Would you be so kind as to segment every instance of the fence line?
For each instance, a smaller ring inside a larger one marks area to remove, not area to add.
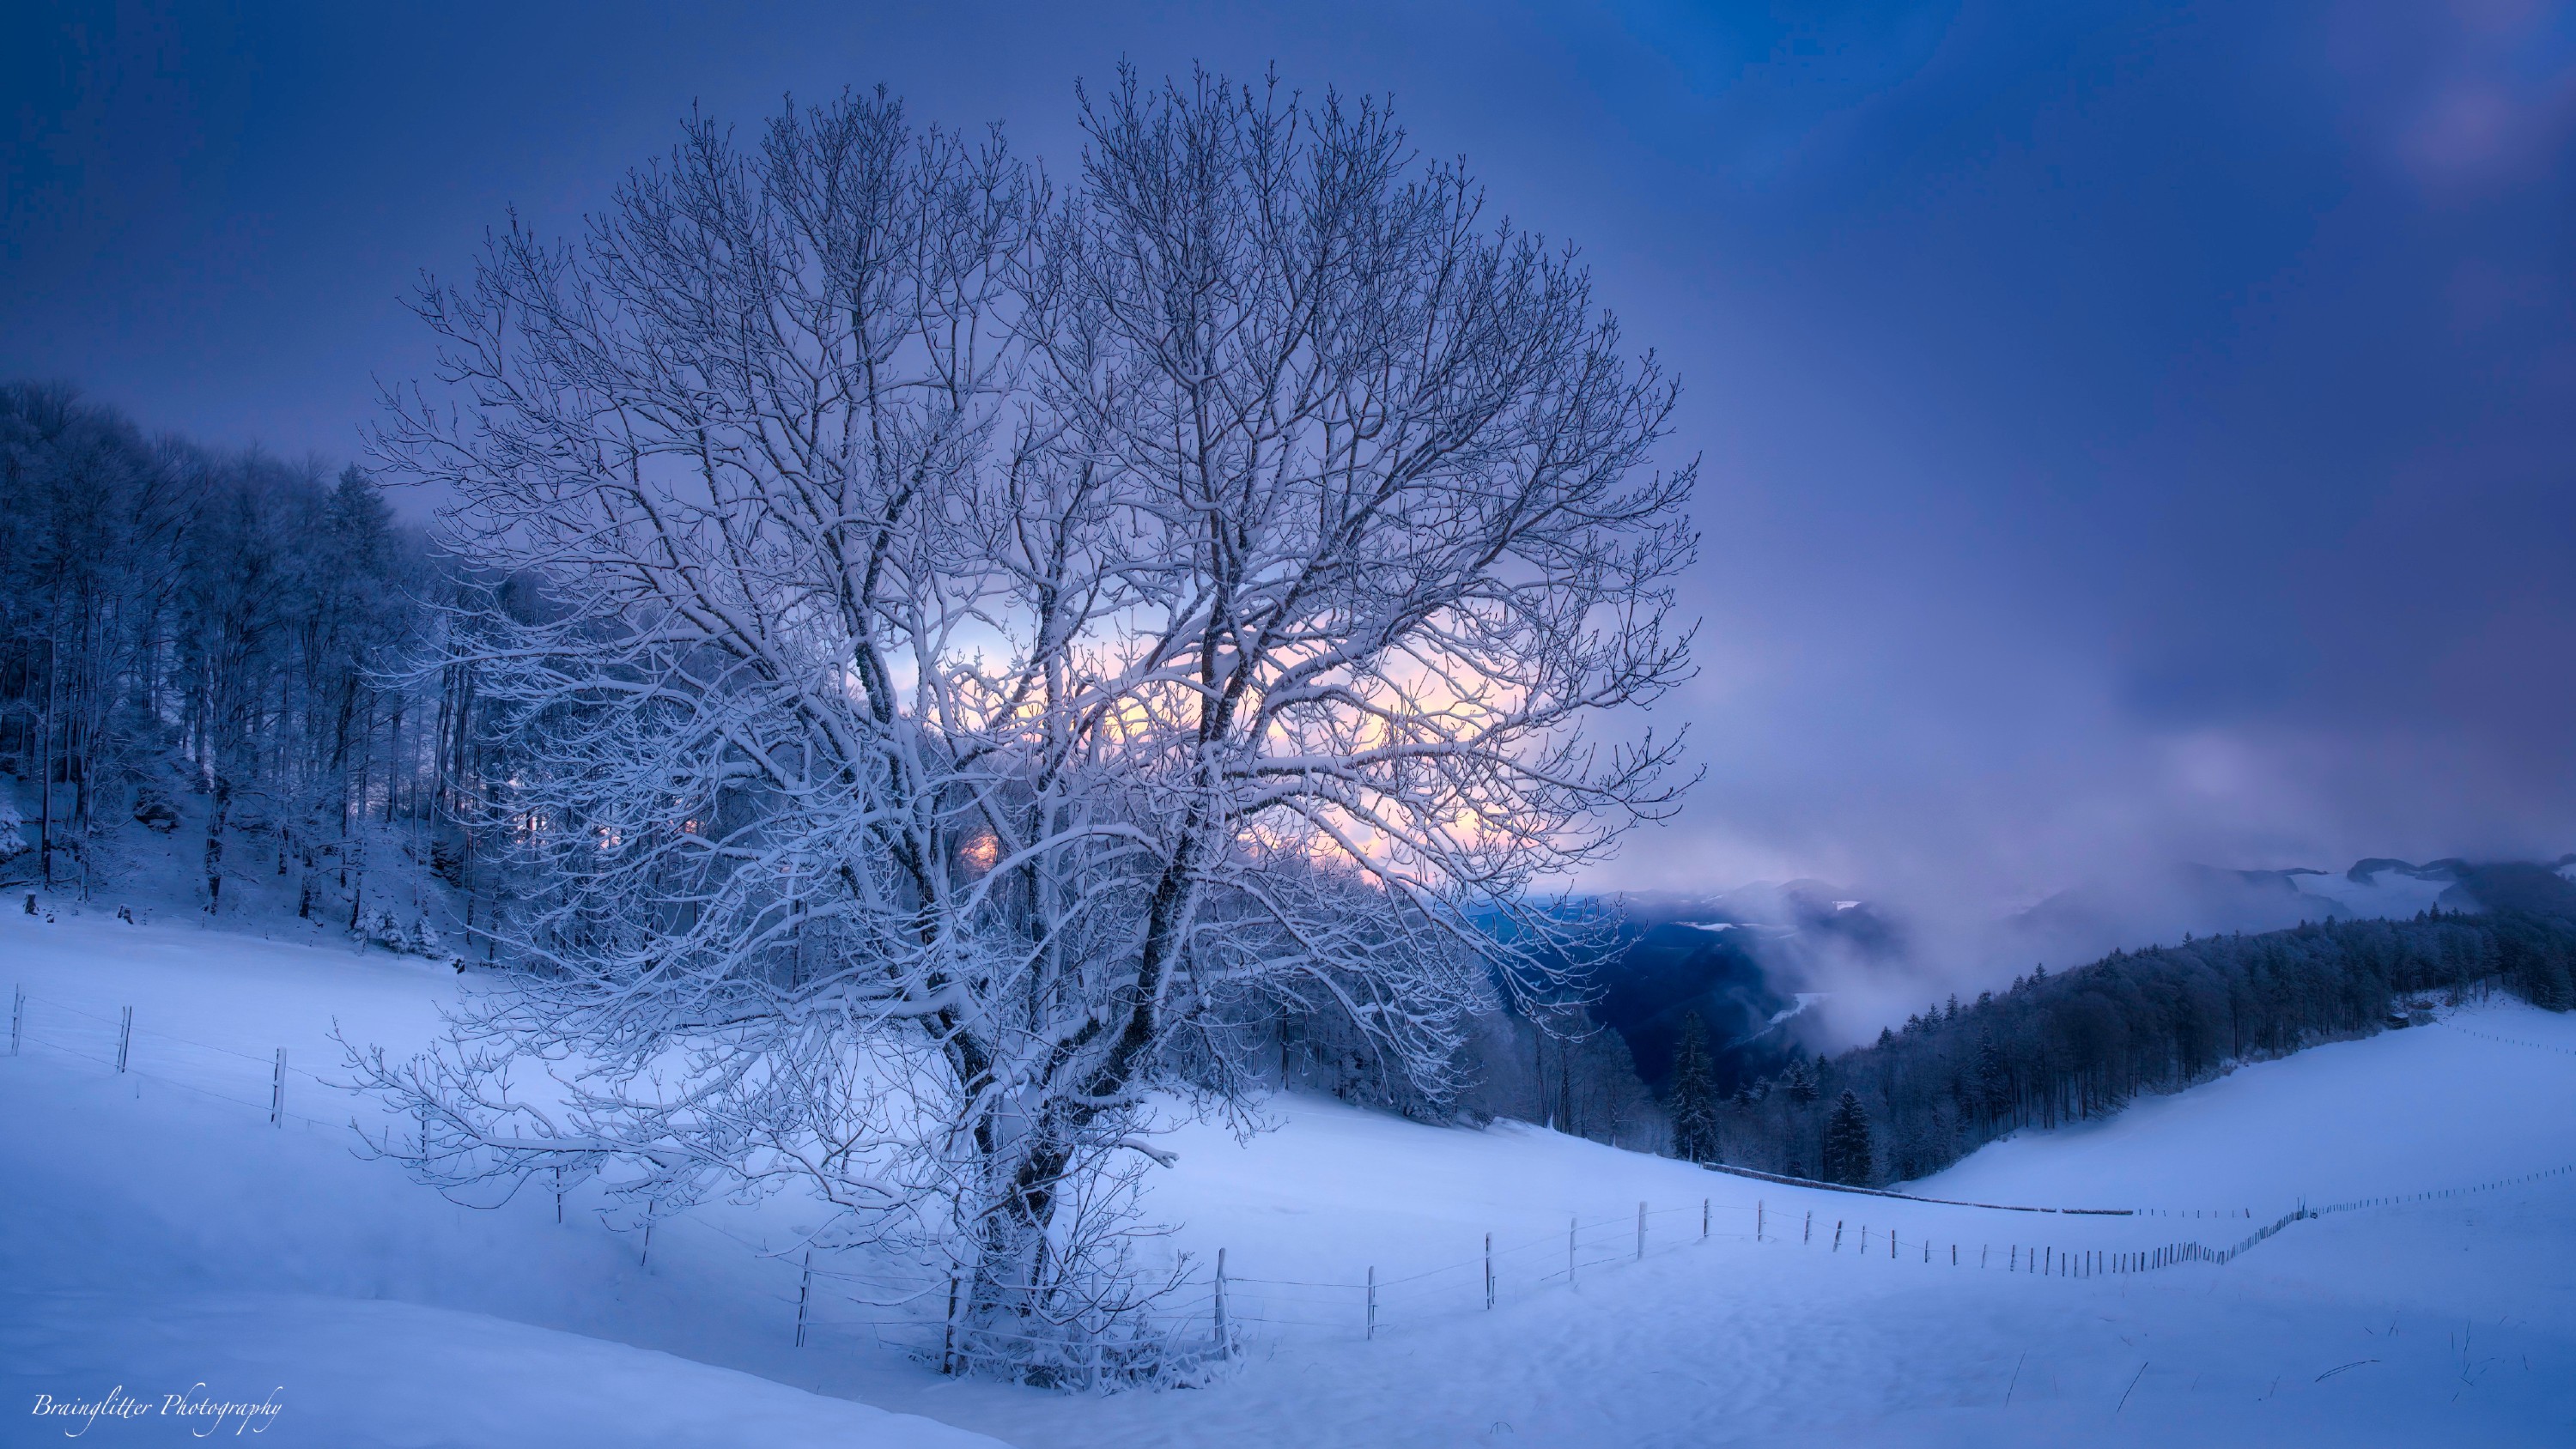
[[[286,1048],[277,1048],[274,1057],[265,1059],[233,1049],[134,1025],[131,1006],[112,1019],[59,1001],[32,996],[20,989],[13,991],[10,1027],[10,1055],[24,1055],[30,1047],[108,1068],[115,1074],[266,1113],[272,1125],[282,1127],[291,1121],[311,1130],[337,1131],[351,1125],[347,1119],[325,1120],[285,1108],[284,1078],[291,1074],[336,1091],[350,1091],[344,1084],[329,1081],[288,1062]],[[265,1102],[140,1066],[134,1047],[135,1037],[148,1037],[186,1050],[157,1058],[187,1064],[189,1052],[204,1052],[254,1063],[269,1076]],[[28,1008],[40,1005],[96,1024],[107,1030],[84,1037],[76,1031],[62,1035],[33,1023]]]
[[[2150,1273],[2196,1263],[2227,1264],[2299,1221],[2361,1210],[2447,1200],[2576,1173],[2573,1165],[2463,1186],[2363,1197],[2312,1208],[2306,1203],[2224,1248],[2185,1239],[2138,1249],[2068,1249],[2051,1243],[1979,1243],[1973,1264],[1965,1242],[1903,1237],[1896,1229],[1846,1216],[1825,1227],[1812,1209],[1793,1219],[1769,1213],[1766,1198],[1749,1204],[1700,1201],[1568,1221],[1567,1229],[1497,1246],[1488,1232],[1480,1255],[1386,1277],[1372,1264],[1358,1281],[1268,1278],[1226,1271],[1223,1249],[1212,1267],[1191,1266],[1149,1307],[1125,1317],[1132,1332],[1160,1332],[1168,1343],[1137,1339],[1132,1345],[1183,1356],[1235,1353],[1246,1325],[1376,1335],[1411,1322],[1499,1306],[1507,1290],[1579,1286],[1584,1273],[1689,1250],[1716,1240],[1797,1247],[1947,1267],[2070,1279]],[[114,1019],[20,990],[12,994],[9,1054],[35,1047],[179,1090],[269,1113],[272,1124],[338,1131],[351,1126],[285,1110],[285,1078],[290,1074],[341,1093],[356,1090],[288,1063],[284,1047],[271,1059],[134,1024],[131,1006]],[[955,1329],[948,1316],[838,1316],[825,1306],[885,1312],[954,1295],[954,1272],[888,1263],[872,1274],[815,1262],[808,1244],[801,1265],[721,1225],[683,1212],[653,1220],[683,1222],[799,1272],[796,1292],[765,1295],[794,1306],[796,1343],[826,1329],[946,1337],[943,1352],[955,1354]],[[269,1100],[263,1103],[142,1068],[132,1050],[136,1037],[251,1063],[271,1074]],[[2037,1214],[2218,1219],[2251,1217],[2251,1209],[2068,1209],[1965,1202],[1813,1182],[1722,1167],[1736,1176],[1898,1201]],[[99,1031],[59,1034],[30,1022],[30,1006],[41,1006],[96,1025]],[[901,1345],[914,1352],[931,1352],[926,1342]],[[978,1327],[980,1338],[1013,1336]],[[1718,1214],[1737,1214],[1719,1231]],[[1462,1284],[1432,1281],[1467,1274]]]
[[[2576,1057],[2576,1048],[2546,1043],[2528,1041],[2504,1036],[2474,1028],[2459,1025],[2453,1020],[2437,1018],[2436,1024],[2450,1027],[2461,1032],[2495,1042]]]
[[[2329,1211],[2302,1206],[2224,1248],[2185,1239],[2137,1249],[2069,1248],[2052,1244],[1973,1244],[1905,1236],[1899,1231],[1845,1217],[1809,1233],[1813,1214],[1781,1221],[1797,1231],[1776,1236],[1702,1228],[1657,1244],[1650,1225],[1673,1219],[1710,1225],[1719,1212],[1750,1213],[1762,1227],[1771,1219],[1766,1200],[1749,1205],[1703,1201],[1657,1209],[1641,1203],[1638,1213],[1571,1222],[1565,1241],[1552,1234],[1493,1248],[1488,1257],[1454,1261],[1392,1279],[1373,1268],[1351,1280],[1279,1279],[1228,1273],[1190,1283],[1205,1287],[1142,1316],[1148,1324],[1215,1339],[1214,1304],[1229,1304],[1228,1325],[1324,1331],[1370,1339],[1410,1323],[1497,1306],[1499,1284],[1541,1292],[1588,1272],[1680,1252],[1721,1238],[1850,1254],[1856,1262],[1882,1257],[1912,1264],[2069,1280],[2154,1273],[2200,1263],[2223,1266],[2301,1220]],[[945,1327],[939,1318],[806,1319],[822,1326],[871,1330],[888,1343],[887,1330],[925,1335]],[[1397,1293],[1399,1287],[1481,1268],[1485,1275],[1467,1281],[1484,1294]],[[1571,1249],[1570,1267],[1502,1275],[1494,1265]],[[811,1278],[834,1277],[818,1267]]]
[[[1885,1189],[1837,1183],[1773,1173],[1723,1163],[1701,1163],[1707,1170],[1750,1179],[1813,1190],[1987,1210],[2043,1214],[2130,1216],[2142,1211],[2134,1208],[2080,1208],[2017,1205],[1934,1198]]]

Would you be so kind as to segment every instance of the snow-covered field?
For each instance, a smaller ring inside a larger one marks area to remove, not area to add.
[[[2160,1216],[2072,1216],[1947,1207],[1762,1185],[1512,1125],[1445,1131],[1308,1099],[1273,1105],[1280,1128],[1241,1144],[1218,1127],[1184,1128],[1151,1202],[1201,1268],[1223,1247],[1249,1361],[1211,1389],[1092,1398],[943,1380],[867,1330],[818,1327],[811,1347],[792,1346],[797,1270],[742,1245],[785,1238],[796,1208],[709,1209],[658,1227],[651,1246],[538,1194],[489,1212],[459,1208],[350,1150],[351,1102],[300,1073],[334,1074],[330,1026],[401,1051],[424,1039],[461,978],[413,961],[157,923],[129,927],[95,911],[54,922],[0,915],[0,983],[29,993],[26,1052],[0,1061],[0,1443],[50,1443],[82,1423],[26,1413],[38,1397],[92,1403],[119,1389],[151,1412],[90,1427],[88,1442],[187,1441],[210,1421],[160,1413],[165,1393],[277,1406],[265,1442],[322,1445],[1015,1445],[2562,1444],[2576,1437],[2576,1174],[2301,1220],[2235,1262],[2079,1279],[2008,1271],[2028,1250],[2126,1252],[2190,1239],[2221,1247],[2298,1206],[2475,1186],[2576,1164],[2576,1020],[2498,1003],[2428,1028],[2300,1053],[2086,1128],[2002,1142],[1917,1189],[1931,1195],[2042,1205],[2158,1208]],[[289,1048],[286,1128],[267,1122],[271,1053]],[[130,1072],[113,1071],[117,1016],[135,1007]],[[1484,1235],[1496,1242],[1496,1307],[1484,1308]],[[1568,1219],[1581,1220],[1575,1281],[1564,1276]],[[821,1292],[817,1319],[870,1316]],[[1370,1270],[1379,1278],[1378,1334],[1366,1337]]]

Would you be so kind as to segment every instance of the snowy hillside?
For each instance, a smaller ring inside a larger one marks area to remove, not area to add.
[[[13,912],[0,927],[0,977],[26,991],[21,1054],[0,1062],[0,1177],[8,1186],[9,1231],[0,1238],[0,1381],[13,1416],[0,1422],[0,1443],[54,1442],[18,1417],[39,1396],[88,1405],[120,1387],[154,1412],[101,1425],[86,1438],[109,1444],[189,1443],[210,1421],[159,1413],[164,1394],[281,1408],[264,1444],[711,1444],[968,1446],[988,1439],[796,1389],[740,1371],[753,1330],[719,1274],[639,1273],[632,1253],[605,1234],[553,1231],[550,1207],[474,1214],[352,1155],[354,1099],[320,1086],[340,1054],[328,1039],[336,1018],[355,1040],[423,1041],[458,978],[417,961],[160,925],[126,926],[93,911],[49,926]],[[289,1049],[287,1123],[268,1125],[274,1047]],[[113,1070],[122,1006],[135,1007],[126,1074]],[[686,1262],[691,1244],[676,1234],[661,1250]]]
[[[53,1442],[16,1413],[30,1402],[181,1393],[280,1406],[266,1444],[1418,1445],[2563,1443],[2576,1401],[2576,1175],[2532,1176],[2576,1163],[2576,1019],[2503,1004],[2250,1068],[2100,1124],[2004,1141],[1911,1190],[1929,1196],[2042,1206],[2155,1209],[2151,1217],[2012,1212],[1790,1188],[1707,1172],[1517,1125],[1446,1131],[1308,1098],[1273,1104],[1277,1129],[1242,1143],[1218,1126],[1185,1128],[1146,1205],[1181,1230],[1148,1251],[1192,1255],[1179,1311],[1213,1314],[1209,1268],[1221,1248],[1246,1362],[1209,1390],[1091,1397],[945,1380],[904,1352],[903,1309],[856,1305],[867,1264],[817,1279],[809,1347],[794,1347],[798,1268],[746,1245],[790,1240],[796,1205],[701,1209],[642,1238],[534,1194],[487,1213],[458,1208],[349,1150],[352,1103],[303,1073],[334,1075],[330,1028],[401,1051],[426,1039],[438,1006],[471,980],[416,962],[88,915],[0,916],[0,982],[27,992],[23,1054],[0,1060],[0,1166],[10,1230],[0,1236],[0,1442]],[[2401,1201],[2295,1221],[2233,1262],[2072,1277],[2023,1271],[2191,1242],[2222,1248],[2296,1210],[2374,1197]],[[153,1412],[93,1430],[107,1444],[181,1443],[204,1424]],[[274,1050],[288,1048],[287,1123],[268,1124]],[[128,1072],[114,1070],[122,1008],[132,1006]],[[1483,1245],[1497,1250],[1488,1310]]]

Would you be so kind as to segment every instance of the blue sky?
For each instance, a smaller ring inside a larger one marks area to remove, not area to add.
[[[2144,861],[2341,866],[2359,854],[2560,853],[2576,835],[2576,12],[2548,4],[1307,5],[976,5],[22,6],[0,21],[0,84],[10,125],[0,227],[0,374],[68,378],[157,425],[294,454],[354,455],[376,384],[426,372],[425,338],[400,301],[421,270],[456,271],[512,207],[540,230],[568,231],[622,170],[666,147],[689,107],[752,123],[794,94],[886,82],[928,120],[1007,123],[1022,150],[1068,158],[1076,78],[1210,67],[1387,94],[1426,152],[1464,155],[1514,220],[1580,244],[1633,339],[1658,347],[1687,385],[1676,447],[1704,456],[1703,678],[1657,722],[1689,721],[1708,777],[1683,818],[1610,877],[1668,887],[1799,874],[2003,902]]]

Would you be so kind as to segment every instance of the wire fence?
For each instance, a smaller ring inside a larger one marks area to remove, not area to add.
[[[1569,1218],[1566,1229],[1498,1243],[1489,1233],[1479,1255],[1394,1273],[1371,1267],[1357,1278],[1287,1277],[1228,1271],[1223,1256],[1186,1274],[1180,1289],[1137,1316],[1131,1334],[1194,1345],[1211,1357],[1237,1352],[1254,1339],[1370,1338],[1501,1306],[1719,1242],[1750,1243],[1926,1268],[2072,1280],[2153,1274],[2197,1264],[2224,1266],[2300,1221],[2372,1206],[2443,1198],[2576,1172],[2570,1166],[2478,1186],[2293,1209],[2230,1244],[2177,1240],[2131,1249],[2016,1242],[1978,1243],[1927,1236],[1809,1209],[1702,1201],[1663,1207],[1641,1202],[1633,1214]],[[823,1332],[856,1333],[927,1358],[939,1356],[955,1283],[819,1266],[808,1256],[795,1296],[800,1346]]]
[[[2576,1056],[2576,1048],[2561,1045],[2523,1040],[2460,1025],[2455,1020],[2443,1020],[2437,1023],[2459,1032],[2494,1042],[2563,1055]]]
[[[1229,1270],[1226,1253],[1183,1265],[1165,1292],[1116,1316],[1116,1332],[1091,1342],[1066,1376],[1073,1387],[1129,1376],[1145,1357],[1186,1371],[1238,1353],[1253,1339],[1366,1338],[1481,1311],[1716,1243],[1752,1244],[1941,1269],[2077,1279],[2154,1273],[2197,1263],[2224,1265],[2304,1219],[2467,1197],[2576,1173],[2571,1165],[2473,1184],[2299,1206],[2232,1243],[2217,1247],[2187,1238],[2129,1249],[1916,1237],[1849,1211],[1701,1199],[1600,1216],[1570,1215],[1564,1228],[1498,1240],[1487,1232],[1478,1252],[1431,1266],[1389,1271],[1371,1265],[1357,1279],[1285,1278]],[[44,1053],[270,1115],[273,1126],[350,1131],[354,1117],[327,1119],[287,1107],[290,1096],[355,1103],[356,1090],[289,1061],[283,1047],[269,1058],[138,1024],[131,1006],[113,1016],[14,990],[8,1031],[11,1056]],[[959,1276],[946,1268],[863,1256],[855,1251],[778,1250],[704,1217],[679,1212],[643,1221],[642,1261],[649,1262],[653,1229],[667,1223],[721,1237],[768,1266],[762,1294],[792,1312],[796,1344],[856,1336],[930,1359],[949,1361],[961,1353],[961,1331],[987,1340],[1022,1336],[988,1327],[961,1328],[958,1317]],[[2136,1208],[2121,1216],[2211,1220],[2248,1219],[2251,1208]],[[2031,1210],[1983,1203],[1940,1205],[2020,1213]]]
[[[2343,1213],[2373,1208],[2392,1207],[2457,1199],[2565,1176],[2576,1172],[2576,1165],[2568,1165],[2511,1177],[2488,1180],[2469,1185],[2419,1191],[2412,1193],[2358,1198],[2308,1210],[2309,1217]]]
[[[342,1131],[351,1128],[351,1117],[320,1118],[288,1107],[290,1082],[299,1105],[311,1095],[306,1088],[323,1088],[323,1100],[354,1101],[353,1089],[290,1061],[285,1047],[266,1057],[137,1024],[133,1006],[114,1017],[15,989],[12,994],[9,1033],[10,1055],[44,1054],[106,1067],[116,1074],[199,1097],[267,1113],[274,1126],[296,1125],[307,1130]]]

